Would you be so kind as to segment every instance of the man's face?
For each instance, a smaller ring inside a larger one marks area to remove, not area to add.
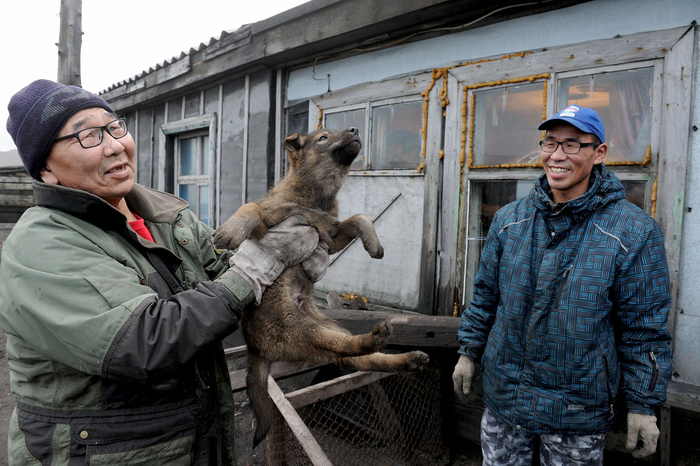
[[[51,184],[57,184],[89,192],[98,196],[116,208],[134,186],[135,172],[134,158],[135,146],[132,136],[128,134],[116,140],[108,132],[104,130],[102,143],[96,147],[83,148],[77,138],[73,137],[62,141],[55,142],[46,161],[46,166],[41,173],[42,181]],[[79,111],[68,120],[58,133],[57,138],[74,133],[86,128],[103,126],[115,120],[115,116],[102,108],[93,108]]]
[[[582,195],[588,190],[591,171],[594,165],[602,163],[607,150],[607,144],[596,146],[582,147],[578,154],[565,154],[560,144],[554,153],[541,152],[540,158],[553,194],[553,200],[557,203],[569,201]],[[582,143],[594,142],[594,135],[583,132],[571,125],[564,123],[548,128],[544,139],[560,142],[571,141]]]

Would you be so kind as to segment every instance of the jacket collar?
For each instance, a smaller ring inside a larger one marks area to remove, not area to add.
[[[102,199],[88,192],[57,185],[48,184],[38,181],[33,181],[33,188],[36,205],[60,210],[101,227],[119,231],[124,227],[126,220],[125,216],[118,210]],[[130,208],[138,215],[148,221],[156,223],[173,223],[181,211],[189,206],[185,201],[173,195],[135,184],[131,192],[125,197]]]
[[[538,180],[530,195],[536,208],[546,215],[558,215],[565,212],[575,219],[582,219],[589,216],[592,212],[608,204],[625,198],[625,190],[619,179],[602,164],[592,167],[590,187],[586,193],[565,203],[555,203],[552,199],[552,193],[545,174],[543,173]]]

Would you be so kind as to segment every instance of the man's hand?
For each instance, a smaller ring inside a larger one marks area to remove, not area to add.
[[[270,228],[265,236],[257,240],[245,240],[229,262],[230,267],[250,283],[254,290],[256,301],[259,305],[265,287],[270,286],[275,280],[286,268],[302,263],[314,253],[319,244],[319,234],[302,216],[292,216]]]
[[[471,389],[471,383],[474,373],[474,363],[470,358],[465,355],[461,355],[459,360],[455,367],[452,377],[455,391],[458,394],[463,393],[465,396],[469,394]]]
[[[632,452],[632,456],[636,458],[642,458],[651,455],[656,451],[658,438],[660,433],[656,423],[656,416],[633,413],[629,413],[627,419],[627,435],[626,448]],[[639,437],[643,443],[642,448],[636,449]]]

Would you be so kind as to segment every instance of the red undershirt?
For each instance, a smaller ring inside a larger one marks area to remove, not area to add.
[[[150,232],[145,225],[145,220],[134,214],[138,220],[129,222],[129,224],[133,230],[143,238],[151,242],[155,242]]]

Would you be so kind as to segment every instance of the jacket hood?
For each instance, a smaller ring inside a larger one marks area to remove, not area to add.
[[[94,224],[111,230],[120,229],[124,224],[126,220],[123,214],[117,209],[99,197],[88,192],[71,188],[34,181],[33,188],[36,205],[60,210]],[[126,197],[127,204],[138,215],[148,221],[163,223],[172,223],[176,219],[180,212],[190,206],[187,202],[173,195],[135,184],[133,189]]]
[[[625,190],[620,180],[602,164],[593,167],[591,174],[590,187],[586,193],[568,202],[557,204],[552,200],[551,190],[545,173],[540,176],[530,195],[536,208],[546,214],[557,214],[565,210],[576,219],[583,219],[589,216],[591,212],[603,207],[608,204],[625,198]]]

